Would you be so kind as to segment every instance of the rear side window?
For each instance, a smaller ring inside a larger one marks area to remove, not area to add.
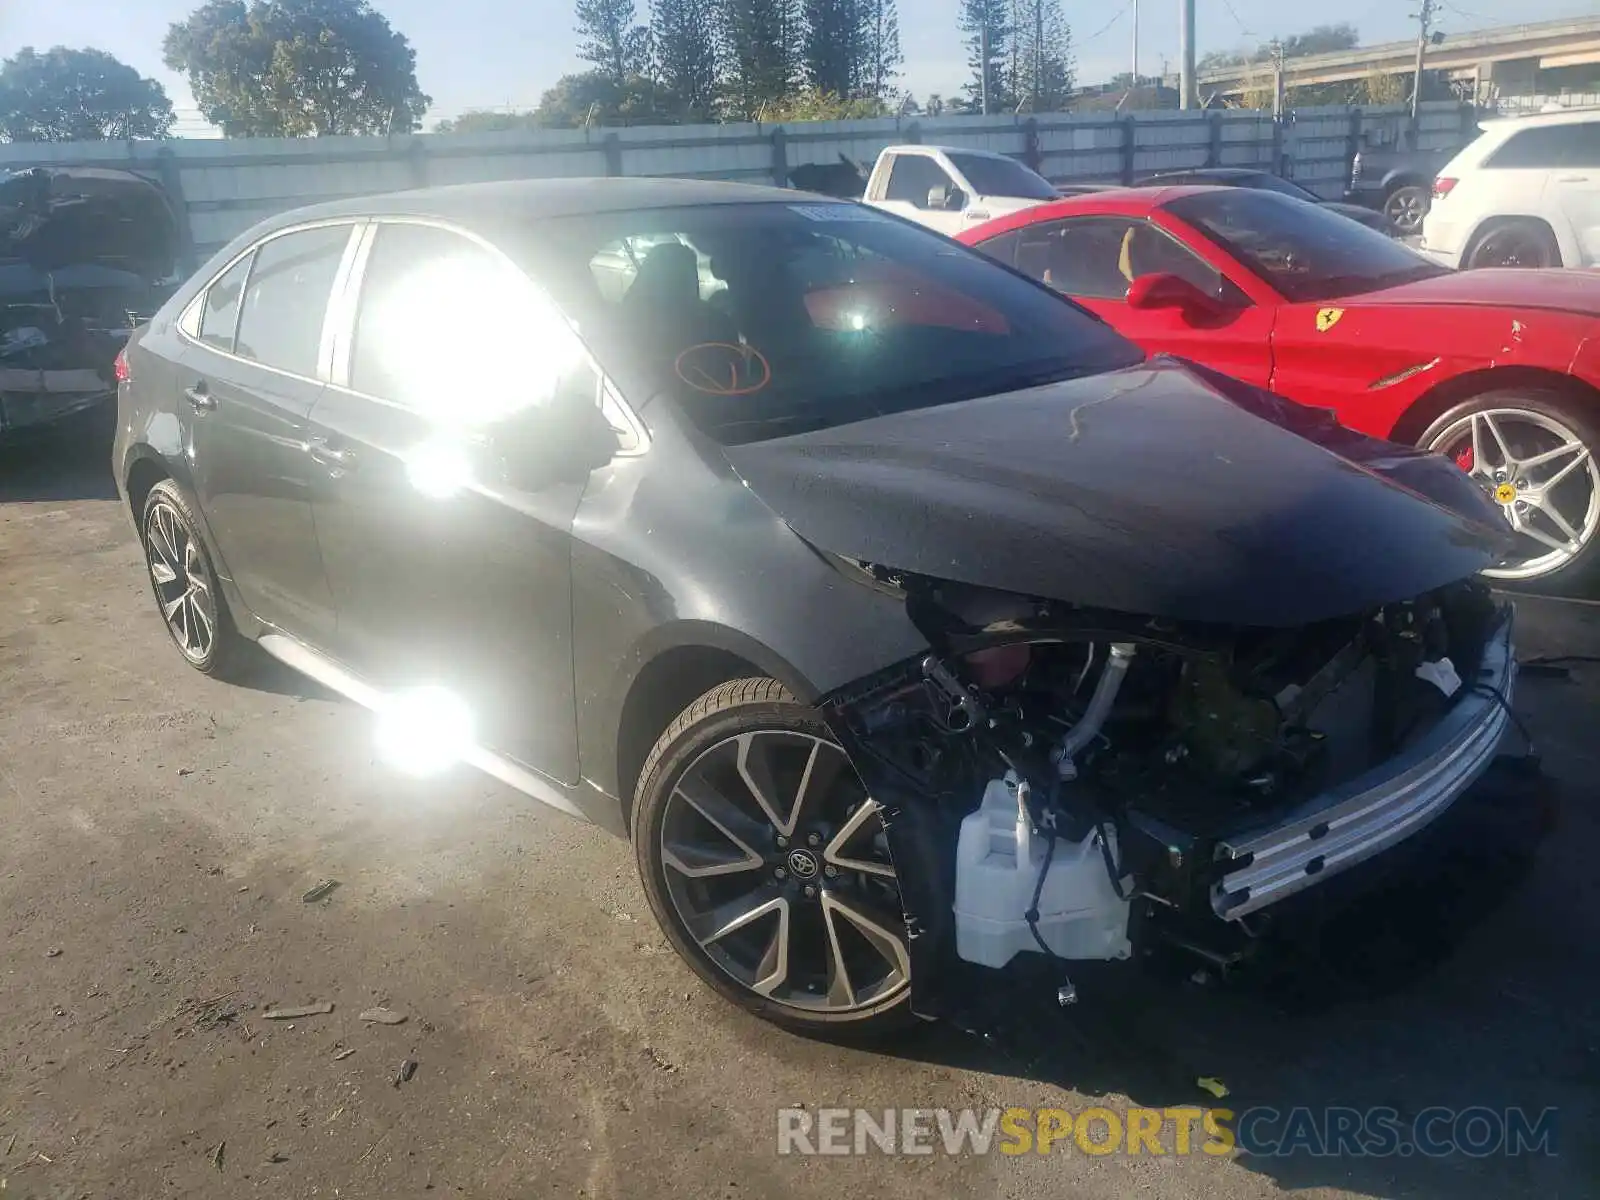
[[[242,291],[253,255],[247,254],[215,280],[207,289],[200,318],[199,339],[204,344],[229,353],[233,351]]]
[[[273,238],[258,248],[247,285],[240,319],[236,352],[243,357],[294,374],[314,378],[327,303],[352,226],[340,225],[305,230]]]
[[[1491,154],[1484,166],[1493,169],[1552,169],[1600,166],[1600,121],[1529,128],[1515,133],[1497,150]]]

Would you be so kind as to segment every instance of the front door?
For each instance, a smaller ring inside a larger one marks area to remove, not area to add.
[[[876,201],[882,207],[951,237],[965,226],[961,209],[972,199],[964,196],[954,178],[930,155],[912,152],[900,152],[891,156],[882,196]],[[945,198],[940,206],[935,206],[934,199],[941,195]]]
[[[1235,285],[1168,234],[1141,218],[1120,216],[1082,216],[1035,224],[1000,239],[1012,265],[1104,316],[1116,329],[1147,351],[1185,357],[1261,387],[1269,386],[1272,370],[1271,340],[1273,309],[1255,305]],[[1125,300],[1133,279],[1150,274],[1175,274],[1220,303],[1217,316],[1200,317],[1176,308],[1134,309]]]
[[[356,229],[350,223],[311,227],[273,236],[221,275],[203,294],[191,337],[178,361],[179,404],[196,492],[223,572],[232,579],[243,603],[255,616],[314,645],[325,645],[333,630],[333,606],[318,549],[311,504],[312,465],[306,452],[307,418],[324,386],[318,377],[328,299]]]
[[[335,356],[334,380],[312,414],[311,453],[318,465],[316,525],[337,609],[336,655],[378,688],[443,687],[461,699],[472,713],[477,741],[563,783],[576,783],[578,770],[573,688],[570,527],[584,486],[576,481],[533,485],[502,472],[503,450],[525,432],[556,355],[574,363],[559,383],[595,392],[599,377],[558,343],[571,332],[524,303],[529,282],[496,251],[458,231],[424,223],[382,222],[371,227],[352,318]]]

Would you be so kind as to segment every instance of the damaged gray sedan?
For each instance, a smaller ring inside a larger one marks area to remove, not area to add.
[[[177,225],[165,195],[155,184],[133,173],[113,168],[35,168],[0,176],[0,439],[53,429],[65,421],[110,404],[115,385],[114,362],[134,326],[149,317],[166,298],[177,255]]]
[[[1288,899],[1389,855],[1458,803],[1491,764],[1511,718],[1512,616],[1475,577],[1503,551],[1497,511],[1449,461],[1352,434],[1323,415],[1190,365],[1146,357],[1096,318],[1022,275],[890,215],[792,192],[678,181],[611,179],[477,185],[320,206],[274,218],[226,248],[135,337],[123,362],[114,471],[142,540],[160,617],[193,667],[226,677],[260,649],[376,711],[387,751],[415,771],[464,760],[550,806],[632,838],[648,899],[670,941],[699,976],[733,1002],[785,1027],[854,1035],[952,1011],[955,978],[1032,956],[1057,962],[1065,997],[1074,963],[1126,958],[1157,942],[1227,957],[1265,933]]]

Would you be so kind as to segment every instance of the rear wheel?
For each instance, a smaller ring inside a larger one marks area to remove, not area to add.
[[[1419,185],[1407,184],[1394,189],[1384,200],[1382,211],[1403,234],[1408,235],[1419,233],[1429,206],[1429,194],[1427,189]]]
[[[1491,496],[1518,537],[1515,555],[1484,575],[1507,582],[1569,584],[1595,575],[1600,549],[1600,467],[1595,460],[1598,432],[1592,415],[1571,396],[1555,390],[1531,388],[1489,391],[1453,408],[1434,422],[1419,441],[1423,447],[1450,457]]]
[[[786,1028],[835,1038],[876,1036],[898,1029],[909,1021],[909,956],[895,870],[889,856],[879,810],[820,716],[771,679],[744,679],[721,685],[689,706],[661,735],[643,769],[631,825],[638,863],[651,908],[673,946],[706,983],[741,1007]]]
[[[204,673],[221,678],[235,678],[244,673],[251,644],[237,632],[218,587],[211,561],[198,532],[198,523],[181,489],[170,478],[155,483],[146,497],[140,528],[154,595],[169,636],[191,666]]]
[[[1466,257],[1465,266],[1469,268],[1499,267],[1508,268],[1546,268],[1563,266],[1558,243],[1549,227],[1538,221],[1516,218],[1496,225],[1480,235]]]

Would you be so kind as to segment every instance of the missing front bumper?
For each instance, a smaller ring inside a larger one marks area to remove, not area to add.
[[[1509,607],[1485,648],[1478,677],[1467,684],[1468,691],[1432,730],[1401,754],[1349,782],[1306,803],[1277,825],[1221,841],[1216,852],[1223,875],[1211,887],[1211,907],[1222,919],[1237,920],[1331,878],[1390,849],[1437,818],[1477,781],[1493,760],[1511,719],[1509,705],[1515,674],[1511,611]]]

